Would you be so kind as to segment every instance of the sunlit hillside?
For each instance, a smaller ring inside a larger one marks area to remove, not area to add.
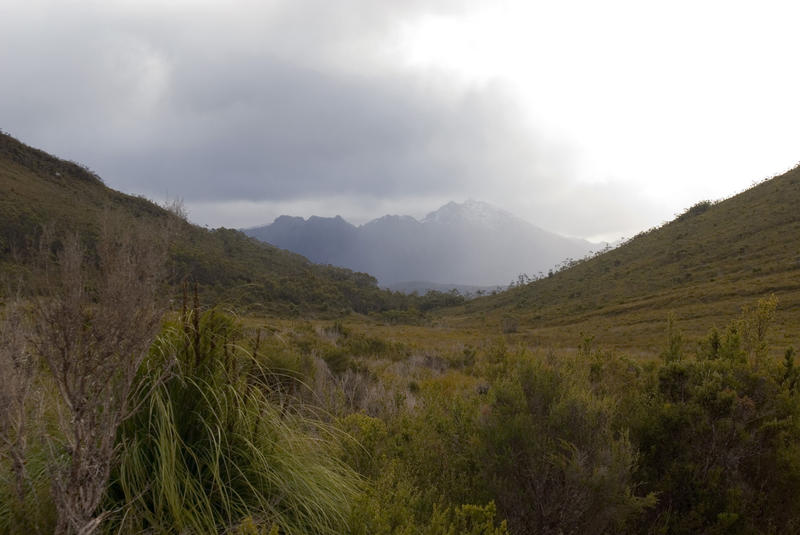
[[[731,198],[717,202],[701,201],[665,225],[641,233],[614,249],[590,258],[570,263],[551,275],[503,293],[470,302],[454,314],[467,324],[498,323],[506,316],[518,324],[519,331],[534,340],[579,339],[581,333],[595,336],[602,342],[627,348],[652,349],[660,342],[668,314],[674,313],[677,323],[698,336],[714,325],[721,326],[737,315],[745,304],[761,296],[773,294],[778,298],[782,321],[775,337],[795,335],[800,313],[800,167],[763,182]]]

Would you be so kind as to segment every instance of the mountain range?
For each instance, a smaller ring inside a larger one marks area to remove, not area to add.
[[[421,289],[464,286],[487,287],[505,286],[523,273],[531,275],[547,271],[568,258],[579,258],[602,247],[584,240],[566,237],[542,229],[485,202],[470,200],[462,203],[450,202],[419,220],[409,216],[387,215],[357,227],[338,216],[330,218],[313,216],[309,218],[280,216],[272,224],[243,230],[247,235],[302,255],[317,263],[334,265],[372,274],[384,287]]]

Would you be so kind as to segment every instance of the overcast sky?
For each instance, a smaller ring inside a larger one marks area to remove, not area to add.
[[[125,1],[1,0],[0,5],[0,128],[29,144],[90,166],[112,187],[159,201],[182,197],[193,221],[210,226],[242,227],[270,223],[278,214],[342,216],[356,224],[390,212],[420,217],[450,200],[486,200],[548,230],[595,239],[615,239],[661,223],[699,200],[726,197],[800,162],[800,10],[796,2],[678,1],[429,1],[399,0]]]

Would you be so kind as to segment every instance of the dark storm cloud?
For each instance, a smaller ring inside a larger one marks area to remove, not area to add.
[[[376,2],[364,1],[347,4],[327,2],[239,3],[236,11],[210,6],[180,11],[174,6],[159,10],[142,5],[86,4],[80,7],[51,3],[21,4],[0,26],[5,43],[0,61],[7,83],[0,88],[0,126],[28,142],[91,165],[115,188],[158,196],[167,192],[191,200],[274,200],[347,194],[377,197],[435,195],[479,189],[495,179],[527,181],[541,156],[510,102],[498,87],[459,89],[445,81],[431,82],[394,66],[377,52],[398,22],[428,11],[462,9],[459,3]]]
[[[168,116],[158,118],[160,132],[143,152],[127,153],[121,163],[133,176],[172,177],[169,182],[199,198],[292,198],[312,192],[316,195],[350,193],[380,195],[439,193],[480,181],[518,161],[520,134],[505,119],[502,102],[485,93],[443,96],[427,93],[412,80],[390,76],[357,80],[282,64],[260,62],[243,64],[205,65],[206,69],[176,73]]]

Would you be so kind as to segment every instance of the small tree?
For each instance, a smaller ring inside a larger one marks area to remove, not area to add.
[[[667,346],[661,355],[665,362],[670,362],[681,361],[683,354],[683,339],[681,331],[677,327],[674,314],[670,313],[668,317],[667,334]]]
[[[722,359],[734,362],[741,362],[745,360],[745,354],[742,348],[742,324],[741,320],[734,320],[729,323],[720,342],[719,355]]]
[[[703,359],[714,360],[720,357],[720,352],[722,345],[722,340],[719,331],[716,327],[712,327],[706,339],[702,340],[699,344],[698,351],[698,358]]]
[[[778,303],[778,298],[774,295],[759,299],[755,305],[751,307],[747,307],[743,309],[741,323],[743,328],[744,348],[751,364],[757,366],[766,358],[768,350],[766,339],[767,332],[774,320]]]
[[[164,310],[160,296],[161,284],[165,274],[166,246],[156,233],[147,233],[139,224],[106,215],[102,223],[95,250],[90,252],[75,233],[61,239],[60,248],[45,232],[40,257],[45,283],[34,305],[35,315],[32,343],[49,370],[60,402],[59,445],[54,438],[53,498],[58,514],[57,534],[74,533],[87,535],[95,531],[106,515],[97,513],[115,457],[115,439],[119,425],[131,412],[129,401],[138,389],[137,373],[157,332]]]

